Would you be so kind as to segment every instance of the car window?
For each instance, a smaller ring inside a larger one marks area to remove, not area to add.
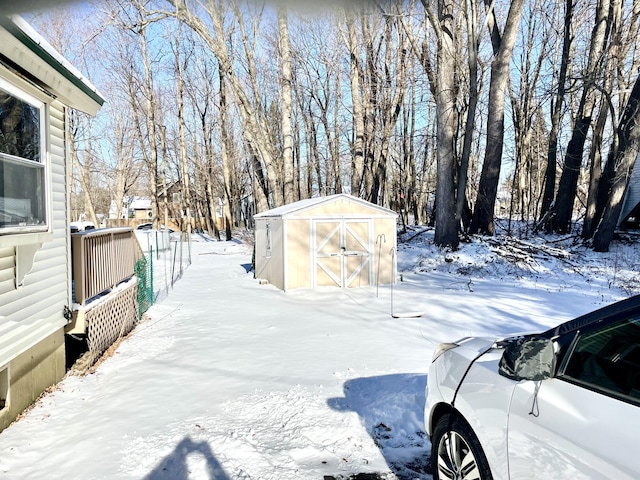
[[[592,389],[634,403],[640,402],[640,314],[627,318],[622,318],[612,323],[608,322],[604,325],[592,330],[579,333],[570,356],[561,376]]]

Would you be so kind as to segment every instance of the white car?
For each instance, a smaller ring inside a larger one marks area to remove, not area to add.
[[[453,343],[441,345],[435,350],[427,381],[425,413],[425,426],[432,443],[433,480],[506,479],[640,479],[640,294],[575,319],[541,334],[518,336],[500,340],[488,338],[465,338]]]

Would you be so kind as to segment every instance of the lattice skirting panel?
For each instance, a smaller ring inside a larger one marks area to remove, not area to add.
[[[91,357],[95,360],[114,343],[132,330],[136,323],[138,317],[137,312],[138,307],[136,298],[138,286],[136,281],[125,289],[115,294],[95,307],[86,311],[87,333],[88,346]]]

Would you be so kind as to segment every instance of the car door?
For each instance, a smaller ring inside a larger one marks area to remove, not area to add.
[[[640,460],[638,452],[638,441],[640,433],[640,320],[636,317],[607,320],[577,332],[566,359],[562,364],[557,377],[539,382],[527,381],[519,383],[515,388],[510,408],[508,430],[508,449],[510,477],[516,479],[538,478],[571,479],[640,479]]]

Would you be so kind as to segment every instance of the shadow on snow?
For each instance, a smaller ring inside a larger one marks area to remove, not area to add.
[[[344,397],[328,399],[328,404],[332,409],[344,412],[353,411],[357,413],[366,429],[380,450],[390,468],[399,480],[426,480],[431,479],[428,469],[430,450],[430,443],[424,431],[423,416],[425,397],[426,374],[394,374],[381,376],[353,379],[346,382],[344,386]]]
[[[193,469],[204,470],[206,473],[206,477],[201,477],[207,480],[229,480],[228,476],[213,454],[207,442],[195,442],[187,436],[177,444],[174,450],[160,462],[156,468],[145,477],[145,480],[186,480],[193,477]],[[202,468],[202,462],[204,462],[204,468]]]

